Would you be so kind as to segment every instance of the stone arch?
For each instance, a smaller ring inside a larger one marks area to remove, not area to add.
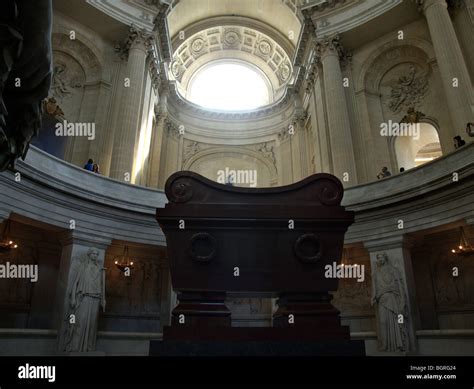
[[[374,49],[372,52],[363,63],[356,83],[356,91],[367,89],[371,92],[377,92],[377,75],[385,74],[388,69],[382,71],[383,69],[377,68],[377,64],[383,66],[383,62],[392,63],[393,66],[393,59],[385,60],[384,56],[391,53],[396,54],[395,50],[399,49],[403,50],[409,48],[413,50],[411,53],[406,53],[405,59],[408,59],[410,54],[416,53],[415,58],[422,59],[428,64],[435,60],[435,56],[434,51],[430,43],[422,39],[416,38],[409,38],[402,40],[393,40]],[[411,58],[412,63],[414,58]]]
[[[102,77],[102,71],[103,67],[100,58],[98,49],[91,44],[84,38],[81,36],[77,36],[74,40],[70,39],[68,33],[61,32],[59,33],[53,33],[52,38],[52,42],[53,52],[62,52],[67,54],[76,60],[81,66],[86,76],[86,82],[91,83],[100,81]]]
[[[184,162],[183,166],[183,170],[190,170],[195,171],[196,167],[203,161],[207,159],[213,160],[213,158],[232,157],[242,159],[243,156],[254,160],[261,166],[265,168],[268,175],[268,186],[275,186],[278,182],[278,175],[276,165],[269,159],[264,157],[261,153],[241,147],[213,147],[201,151],[197,153]],[[198,173],[202,173],[198,171]],[[212,179],[211,177],[207,177]]]
[[[398,169],[402,166],[400,166],[401,161],[399,161],[396,146],[397,136],[391,136],[389,139],[389,143],[390,153],[392,157],[392,161],[394,166]],[[428,124],[433,127],[436,132],[438,137],[438,141],[440,141],[441,137],[440,125],[436,119],[432,117],[426,116],[419,120],[420,124],[424,123]]]

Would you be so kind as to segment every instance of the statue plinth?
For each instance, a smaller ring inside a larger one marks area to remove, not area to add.
[[[173,289],[177,292],[179,303],[172,313],[172,326],[164,329],[164,340],[185,341],[212,339],[227,340],[239,339],[248,341],[315,340],[328,339],[350,341],[349,328],[340,325],[339,311],[332,305],[330,292],[338,289],[338,278],[325,278],[325,265],[340,262],[345,232],[354,219],[354,214],[339,206],[343,196],[343,187],[337,178],[328,174],[315,174],[295,184],[273,188],[244,188],[218,184],[192,172],[177,172],[167,180],[165,190],[169,203],[162,209],[157,209],[157,219],[166,237]],[[248,297],[278,297],[278,309],[274,315],[274,328],[231,328],[231,311],[224,305],[227,292],[237,292]]]

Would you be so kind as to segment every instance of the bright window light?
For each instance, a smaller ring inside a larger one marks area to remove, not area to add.
[[[191,80],[188,90],[187,99],[194,103],[206,108],[211,109],[231,111],[250,110],[266,105],[270,103],[269,92],[269,88],[265,78],[257,69],[252,69],[252,67],[237,63],[220,62],[213,65],[206,66],[199,70],[197,72]]]

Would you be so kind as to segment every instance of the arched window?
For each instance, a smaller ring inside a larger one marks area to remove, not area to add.
[[[218,110],[233,111],[251,110],[271,103],[271,92],[269,83],[263,74],[259,69],[252,65],[241,62],[233,61],[220,61],[203,67],[197,71],[190,82],[186,98],[192,102],[206,108]]]
[[[403,167],[407,170],[411,168],[416,167],[442,156],[441,147],[437,130],[434,126],[428,123],[418,123],[419,136],[398,136],[395,140],[395,151],[399,168]]]

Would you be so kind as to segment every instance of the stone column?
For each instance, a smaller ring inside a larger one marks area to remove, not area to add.
[[[150,150],[151,156],[150,154],[148,177],[148,186],[154,188],[158,188],[159,186],[160,167],[162,159],[164,140],[165,133],[164,129],[166,116],[166,97],[161,95],[158,112],[155,112],[155,117],[156,121],[153,130]]]
[[[126,75],[122,86],[124,90],[121,103],[121,108],[119,126],[115,135],[112,159],[111,161],[110,176],[120,180],[124,180],[125,173],[129,173],[131,178],[139,129],[143,102],[144,98],[144,83],[146,74],[147,46],[151,35],[132,27],[126,44],[123,50],[128,54],[128,58]]]
[[[465,135],[465,128],[467,123],[474,120],[472,111],[473,101],[472,85],[464,58],[450,17],[447,8],[447,4],[445,0],[419,0],[422,6],[428,25],[446,95],[449,110],[453,125],[452,134],[458,134]]]
[[[316,51],[321,59],[323,72],[324,86],[330,141],[332,154],[333,168],[333,174],[339,178],[345,186],[355,185],[357,182],[356,167],[352,141],[351,129],[343,82],[340,59],[343,55],[343,51],[339,41],[338,35],[321,39],[316,42]],[[348,181],[344,181],[345,173],[348,173]]]
[[[293,173],[293,182],[297,182],[308,176],[308,163],[311,163],[311,155],[308,159],[307,144],[305,122],[307,116],[305,112],[297,112],[293,121],[294,131],[294,135],[290,136]]]
[[[54,312],[54,320],[57,324],[58,334],[58,352],[63,353],[65,349],[67,340],[67,333],[71,330],[71,326],[77,325],[81,323],[71,323],[70,316],[71,312],[70,305],[70,294],[81,260],[83,260],[91,248],[97,249],[99,266],[104,267],[105,252],[107,248],[111,243],[111,240],[101,238],[73,230],[64,234],[61,241],[63,247],[61,257],[58,279],[56,287],[56,298]],[[98,323],[89,323],[96,327]]]
[[[379,351],[406,354],[415,354],[417,348],[416,331],[419,327],[420,319],[416,296],[415,284],[410,252],[410,241],[403,236],[395,236],[395,237],[376,239],[364,243],[370,254],[374,308],[376,313],[378,341]],[[403,346],[399,348],[398,341],[394,341],[395,331],[403,338]],[[382,346],[388,344],[387,349]],[[386,261],[382,263],[384,256]],[[387,336],[387,332],[392,334]]]

